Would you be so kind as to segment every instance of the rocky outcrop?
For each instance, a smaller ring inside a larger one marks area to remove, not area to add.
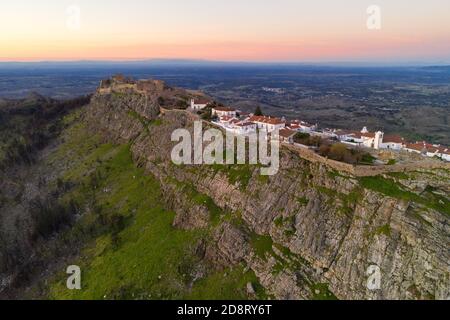
[[[96,94],[92,99],[88,115],[90,119],[95,119],[91,124],[95,129],[103,132],[112,141],[118,141],[125,143],[133,140],[141,134],[145,128],[147,122],[153,120],[158,116],[160,107],[155,97],[149,96],[131,91],[129,92],[115,92],[108,94]]]
[[[166,111],[158,115],[158,91],[148,97],[144,94],[133,92],[118,96],[108,92],[96,94],[88,111],[90,126],[113,142],[130,142],[135,161],[161,181],[168,206],[178,212],[174,224],[178,228],[209,228],[212,235],[207,247],[206,258],[218,265],[225,265],[243,263],[254,271],[269,294],[280,299],[302,299],[331,296],[329,290],[340,299],[447,299],[449,295],[449,240],[448,191],[449,170],[423,170],[404,180],[391,176],[380,176],[362,183],[361,178],[334,171],[324,164],[304,159],[290,149],[282,149],[280,173],[271,177],[261,177],[257,167],[175,166],[169,156],[174,144],[171,140],[172,131],[180,128],[193,129],[193,116],[185,111]],[[376,289],[367,287],[370,266],[380,269],[381,287]],[[379,185],[385,183],[394,183],[392,196],[389,189]]]

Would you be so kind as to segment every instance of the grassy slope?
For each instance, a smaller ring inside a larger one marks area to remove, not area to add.
[[[89,135],[83,125],[77,124],[67,128],[65,141],[57,153],[52,156],[52,161],[67,161],[67,157],[76,162],[63,178],[77,185],[72,191],[64,196],[66,201],[75,199],[81,208],[90,208],[65,236],[67,238],[84,238],[89,244],[72,263],[80,266],[82,271],[82,291],[69,291],[65,285],[67,275],[62,272],[50,282],[49,297],[53,299],[110,299],[114,298],[137,299],[172,299],[176,298],[241,299],[247,298],[245,288],[248,281],[257,284],[256,276],[251,272],[244,272],[242,267],[214,273],[196,283],[189,289],[187,273],[198,260],[194,253],[195,245],[200,238],[205,236],[202,231],[182,231],[172,227],[174,213],[165,210],[161,201],[159,184],[155,179],[133,165],[128,145],[117,146],[106,144],[101,144],[99,138]]]
[[[365,188],[375,191],[394,198],[410,201],[424,205],[426,207],[430,208],[447,215],[450,215],[450,201],[444,196],[434,193],[432,188],[428,187],[423,195],[419,195],[406,189],[398,183],[391,179],[385,178],[381,176],[376,176],[374,177],[366,177],[360,178],[361,185]],[[398,173],[396,174],[391,174],[391,176],[404,178],[404,176]]]

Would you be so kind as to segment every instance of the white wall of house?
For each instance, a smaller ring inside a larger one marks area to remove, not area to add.
[[[236,117],[237,113],[236,111],[222,111],[214,109],[213,109],[212,113],[214,114],[212,115],[216,115],[220,117],[224,116],[235,117]]]
[[[294,137],[293,135],[289,137],[281,137],[281,141],[286,143],[290,144],[294,143]]]
[[[375,139],[374,137],[373,145],[374,149],[379,150],[381,147],[382,142],[383,144],[384,133],[380,131],[379,131],[375,133]]]
[[[380,149],[388,149],[398,151],[403,149],[403,145],[400,143],[391,142],[385,143],[383,142],[380,147],[382,148]]]
[[[280,130],[284,128],[285,128],[286,124],[285,123],[279,124],[270,124],[262,122],[256,122],[258,129],[268,131],[266,132],[270,133],[276,130]]]
[[[413,153],[421,154],[421,152],[417,150],[408,148],[404,148],[404,150],[408,152]]]
[[[440,156],[442,159],[450,162],[450,154],[442,153]]]
[[[233,129],[236,134],[241,134],[239,135],[247,134],[251,133],[256,132],[257,127],[256,124],[252,124],[254,125],[242,126],[235,126],[234,129]]]
[[[208,104],[203,104],[197,103],[196,104],[195,99],[191,99],[191,108],[194,110],[201,110],[207,107]]]
[[[315,131],[316,129],[317,131],[317,126],[309,126],[301,125],[300,127],[300,131],[306,133],[310,133]]]
[[[369,148],[373,148],[374,146],[374,140],[376,139],[372,138],[367,138],[363,137],[362,139],[362,143],[365,147]]]
[[[348,145],[354,146],[356,147],[361,146],[361,143],[355,142],[351,142],[346,140],[342,140],[341,142]]]

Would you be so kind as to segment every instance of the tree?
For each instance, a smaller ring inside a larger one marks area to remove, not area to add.
[[[294,137],[294,141],[295,143],[304,144],[306,145],[310,137],[311,136],[307,133],[297,132]]]
[[[181,109],[184,110],[188,108],[189,106],[186,100],[178,100],[176,103],[177,109]]]
[[[335,160],[340,161],[344,160],[344,159],[347,155],[347,153],[349,153],[347,148],[344,144],[338,143],[333,145],[332,144],[330,151],[330,157]]]
[[[210,108],[205,108],[205,109],[201,111],[201,118],[206,121],[211,121],[213,118],[212,113],[212,109]]]
[[[261,106],[257,106],[255,111],[254,114],[256,116],[262,116],[264,115],[260,107]]]

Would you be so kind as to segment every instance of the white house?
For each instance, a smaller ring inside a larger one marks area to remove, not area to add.
[[[213,116],[224,117],[224,116],[231,117],[236,117],[237,113],[236,109],[225,107],[217,107],[212,109],[212,114]]]
[[[440,145],[425,143],[427,142],[423,142],[423,154],[427,156],[432,158],[435,157],[440,158],[447,161],[450,161],[450,150],[446,147]]]
[[[338,139],[342,142],[355,142],[356,136],[356,135],[355,131],[341,130],[336,130],[334,133],[337,138]]]
[[[370,133],[365,126],[361,132],[351,131],[344,131],[340,130],[335,132],[339,140],[344,143],[353,145],[358,146],[364,146],[368,148],[376,149],[377,150],[382,148],[384,133],[380,131],[374,133]]]
[[[306,122],[298,120],[292,120],[294,121],[290,121],[286,126],[290,128],[289,129],[297,131],[306,133],[310,133],[316,130],[317,130],[317,125],[312,125]]]
[[[408,143],[404,146],[403,150],[404,150],[411,153],[425,154],[426,152],[426,148],[424,143],[416,142],[418,143]]]
[[[224,124],[228,124],[233,120],[237,118],[235,118],[230,116],[224,115],[225,116],[220,116],[219,119],[219,123]]]
[[[204,98],[197,98],[195,99],[191,99],[191,108],[194,110],[201,110],[205,108],[210,102],[208,99]]]
[[[257,128],[257,126],[255,123],[249,122],[241,122],[234,124],[232,130],[235,134],[243,135],[248,134],[255,132],[256,132]]]
[[[283,120],[279,118],[274,117],[258,116],[254,116],[249,119],[249,121],[255,123],[260,130],[264,130],[270,133],[276,130],[280,130],[286,127],[286,121]]]
[[[406,144],[406,140],[400,136],[396,135],[385,135],[381,144],[381,149],[386,149],[398,151],[403,149]]]
[[[450,149],[445,147],[441,147],[438,153],[437,154],[438,157],[446,161],[449,161],[450,163]]]
[[[289,143],[293,143],[294,141],[294,136],[299,132],[297,131],[286,129],[281,129],[279,132],[279,137],[281,142]]]

